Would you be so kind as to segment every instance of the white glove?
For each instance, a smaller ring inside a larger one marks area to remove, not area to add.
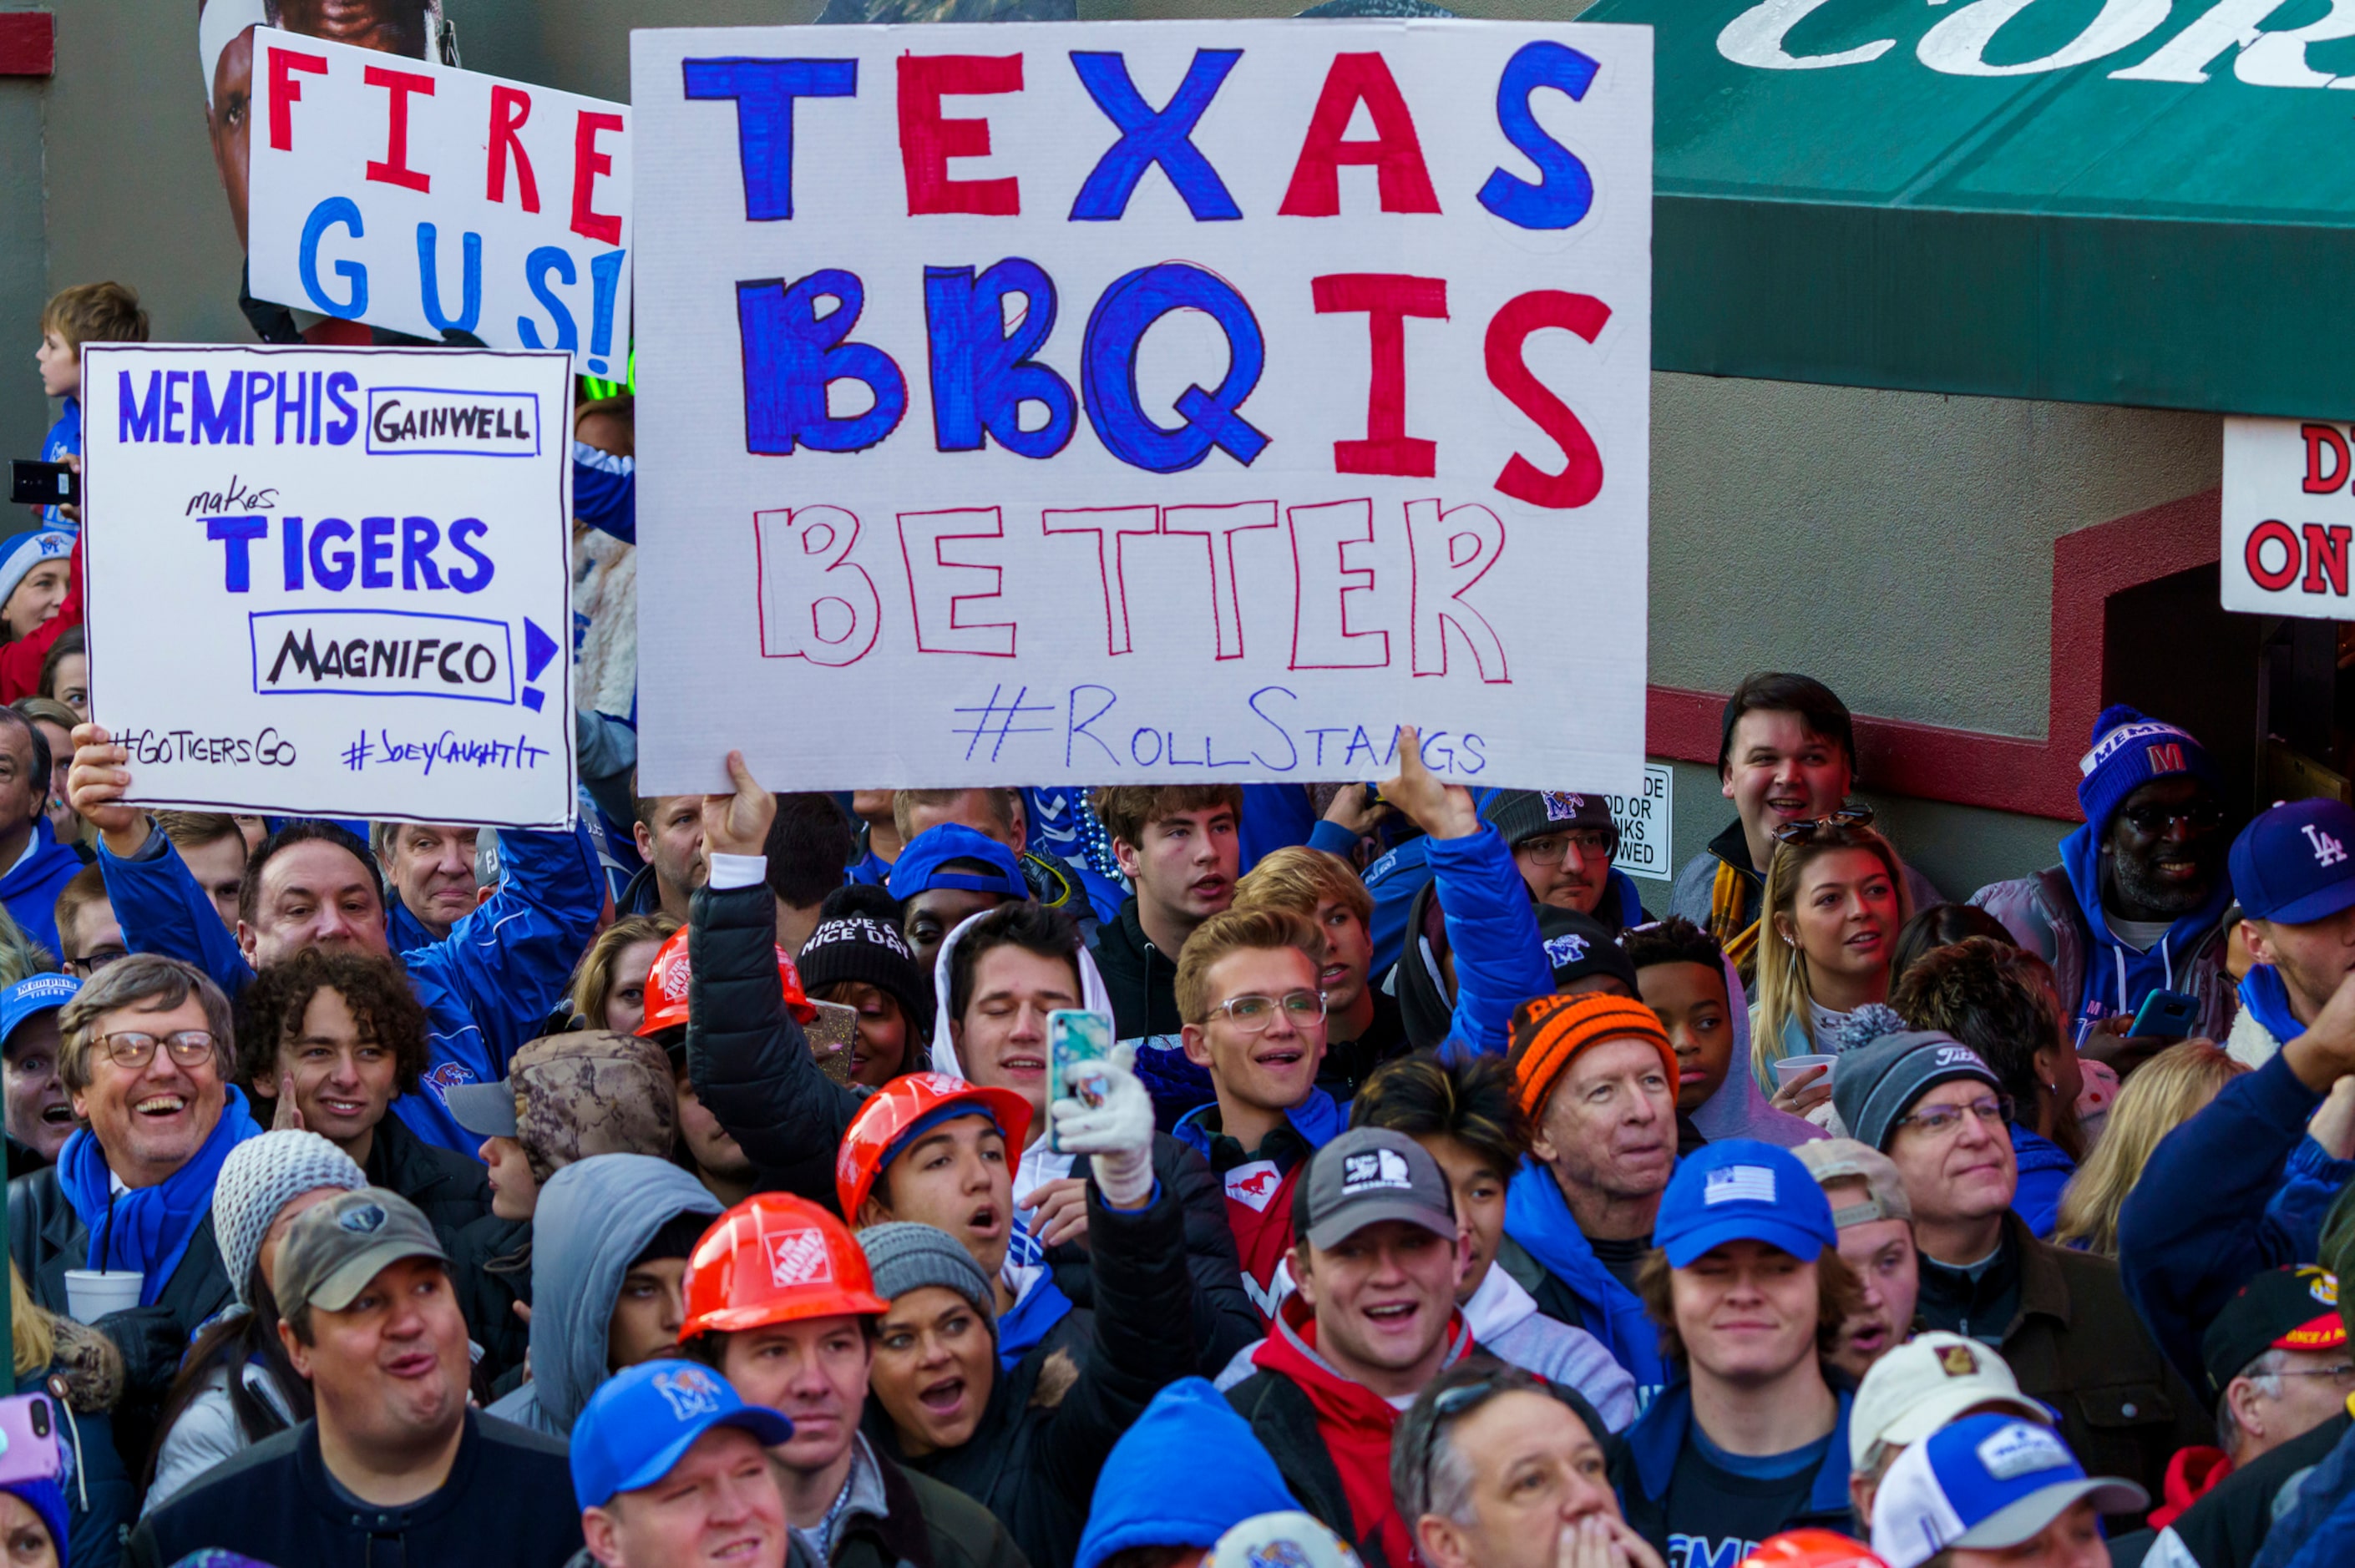
[[[1153,1187],[1152,1148],[1156,1119],[1149,1094],[1132,1070],[1134,1048],[1124,1042],[1105,1060],[1071,1069],[1072,1093],[1054,1100],[1049,1108],[1056,1146],[1062,1151],[1091,1156],[1091,1177],[1106,1203],[1115,1210],[1140,1210],[1149,1202]]]

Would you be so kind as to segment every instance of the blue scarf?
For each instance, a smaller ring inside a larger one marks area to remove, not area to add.
[[[2252,966],[2240,983],[2239,993],[2243,1004],[2275,1040],[2277,1046],[2286,1044],[2306,1032],[2306,1026],[2298,1022],[2292,1012],[2285,985],[2276,969],[2269,965]]]
[[[1529,1158],[1508,1184],[1506,1232],[1579,1298],[1588,1310],[1584,1327],[1635,1379],[1639,1408],[1647,1404],[1667,1381],[1659,1351],[1659,1332],[1638,1299],[1595,1258],[1550,1170]]]
[[[1034,1283],[997,1321],[998,1357],[1002,1372],[1010,1373],[1028,1351],[1043,1340],[1055,1325],[1072,1310],[1071,1304],[1052,1280],[1051,1274],[1042,1271]]]
[[[110,1170],[95,1138],[85,1129],[73,1132],[60,1152],[58,1166],[60,1191],[89,1232],[88,1268],[101,1270],[139,1270],[144,1274],[139,1304],[153,1306],[171,1277],[199,1225],[209,1213],[217,1177],[231,1148],[264,1131],[250,1115],[242,1092],[230,1086],[218,1123],[195,1156],[159,1184],[111,1195]]]

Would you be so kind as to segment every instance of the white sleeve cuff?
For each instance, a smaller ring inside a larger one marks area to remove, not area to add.
[[[766,855],[740,855],[715,852],[709,854],[709,874],[707,885],[714,891],[728,891],[753,886],[765,881]]]

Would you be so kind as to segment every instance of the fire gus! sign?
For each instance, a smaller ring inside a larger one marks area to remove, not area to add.
[[[2229,610],[2327,619],[2350,619],[2350,546],[2355,535],[2355,433],[2346,422],[2231,418],[2225,423],[2220,561],[2222,607]]]

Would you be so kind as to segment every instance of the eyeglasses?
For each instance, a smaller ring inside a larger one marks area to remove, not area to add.
[[[175,1065],[191,1069],[215,1060],[215,1037],[207,1030],[187,1030],[163,1036],[143,1032],[118,1032],[99,1038],[113,1064],[132,1071],[144,1070],[153,1062],[158,1044],[165,1046]]]
[[[1295,1027],[1305,1027],[1327,1018],[1327,1003],[1322,991],[1294,991],[1280,998],[1259,994],[1248,994],[1231,998],[1212,1007],[1211,1012],[1224,1014],[1234,1027],[1245,1034],[1263,1033],[1273,1023],[1279,1008]]]
[[[2222,826],[2223,816],[2222,807],[2212,800],[2198,800],[2177,806],[2149,803],[2124,810],[2118,813],[2139,833],[2155,838],[2179,822],[2196,833],[2212,831]]]
[[[1931,1138],[1944,1137],[1957,1130],[1967,1115],[1986,1124],[1998,1127],[2008,1125],[2014,1118],[2014,1100],[2007,1094],[1982,1097],[1961,1106],[1946,1105],[1925,1107],[1898,1118],[1893,1127],[1913,1126]]]
[[[1517,857],[1526,857],[1543,863],[1557,863],[1566,860],[1569,849],[1575,847],[1583,858],[1608,856],[1612,848],[1612,834],[1601,828],[1581,828],[1530,837],[1514,844],[1512,853]]]
[[[65,960],[66,968],[80,977],[86,979],[96,974],[101,969],[129,956],[126,950],[121,948],[105,948],[78,958],[69,958]]]
[[[1821,831],[1869,827],[1874,821],[1874,811],[1869,807],[1849,807],[1818,819],[1793,822],[1774,830],[1772,836],[1777,843],[1803,843],[1810,841]]]

